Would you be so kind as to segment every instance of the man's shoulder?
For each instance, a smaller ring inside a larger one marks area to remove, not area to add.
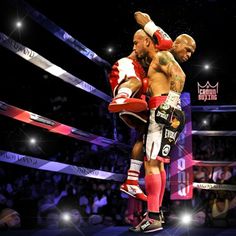
[[[165,65],[170,62],[175,60],[173,55],[168,51],[161,51],[157,52],[155,57],[154,60],[162,65]]]
[[[168,51],[158,51],[156,54],[157,56],[162,57],[166,57],[173,58],[173,55]]]

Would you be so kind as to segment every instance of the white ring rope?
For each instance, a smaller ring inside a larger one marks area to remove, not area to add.
[[[210,106],[191,106],[191,111],[194,112],[212,112],[216,113],[221,112],[236,112],[236,105],[212,105]],[[192,130],[192,134],[194,135],[207,136],[236,136],[236,131],[228,131],[226,130],[222,131],[204,130]]]
[[[1,45],[11,51],[40,68],[49,73],[61,79],[66,82],[71,84],[78,88],[79,88],[89,93],[101,98],[106,101],[111,101],[111,97],[82,80],[75,76],[69,73],[60,67],[54,64],[34,51],[27,47],[26,47],[7,36],[4,33],[0,32],[0,45]]]
[[[192,130],[192,135],[208,136],[236,136],[236,131],[220,131],[204,130]]]
[[[223,184],[207,183],[201,183],[193,182],[193,187],[195,188],[209,190],[222,190],[227,191],[225,190],[230,191],[236,191],[236,185]]]
[[[236,162],[224,161],[208,161],[196,160],[192,160],[194,166],[211,166],[209,167],[214,166],[214,167],[219,166],[221,167],[226,166],[231,167],[236,166]]]
[[[209,190],[223,190],[232,191],[236,191],[236,185],[224,184],[209,183],[205,183],[201,182],[202,183],[194,182],[193,183],[193,187],[195,188]],[[192,160],[192,162],[194,166],[209,167],[236,167],[236,162],[224,161],[208,161],[196,160]]]
[[[75,175],[79,176],[99,179],[108,180],[112,180],[121,182],[124,181],[125,175],[108,172],[99,170],[91,169],[63,163],[51,161],[46,160],[29,156],[17,154],[17,153],[2,151],[4,150],[0,150],[0,161],[13,164],[36,169],[41,170],[50,171],[60,173]]]
[[[106,61],[100,57],[94,52],[88,48],[80,42],[74,38],[60,27],[50,20],[45,16],[41,13],[35,9],[23,0],[12,0],[11,3],[20,5],[27,13],[31,18],[47,30],[59,39],[64,42],[72,48],[86,57],[90,60],[101,66],[110,67],[112,66]]]
[[[191,111],[194,112],[236,112],[236,105],[213,105],[209,106],[191,106]]]

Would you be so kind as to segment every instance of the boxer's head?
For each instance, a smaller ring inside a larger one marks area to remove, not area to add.
[[[196,43],[195,41],[190,35],[186,34],[182,34],[178,36],[173,43],[173,45],[170,51],[174,56],[177,61],[181,63],[187,61],[192,55],[195,52],[196,48]]]

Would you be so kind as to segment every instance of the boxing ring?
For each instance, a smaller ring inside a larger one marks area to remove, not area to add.
[[[193,198],[193,188],[212,190],[225,190],[236,191],[236,186],[232,185],[209,183],[200,183],[194,182],[193,169],[194,166],[207,166],[214,167],[221,166],[236,167],[236,162],[206,161],[194,160],[192,150],[192,135],[215,136],[236,136],[236,131],[221,131],[203,130],[205,131],[192,130],[191,116],[193,112],[236,112],[236,106],[232,105],[216,106],[191,106],[190,101],[190,95],[185,92],[181,98],[187,121],[184,129],[179,138],[175,151],[174,159],[170,167],[171,200],[185,200]],[[103,147],[131,148],[129,145],[118,142],[116,138],[112,139],[93,134],[48,118],[22,109],[0,100],[0,114],[25,123],[45,129],[50,132],[66,136]],[[111,97],[98,89],[82,80],[58,66],[28,47],[23,45],[1,32],[0,33],[0,45],[39,68],[65,82],[98,98],[103,100],[107,103],[111,101]],[[11,164],[19,165],[36,169],[80,176],[84,177],[123,182],[126,177],[124,174],[119,174],[62,163],[19,154],[4,150],[0,150],[0,161]],[[110,68],[110,64],[66,32],[42,14],[23,1],[18,1],[20,5],[29,16],[41,26],[48,30],[54,36],[99,66],[103,67],[106,76],[107,69]]]

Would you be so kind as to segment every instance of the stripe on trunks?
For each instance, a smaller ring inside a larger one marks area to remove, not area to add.
[[[0,150],[0,161],[13,164],[36,169],[41,170],[49,171],[74,175],[85,177],[92,178],[107,180],[112,180],[120,182],[123,182],[126,176],[122,174],[118,174],[99,170],[91,169],[63,163],[51,161],[46,160],[29,156],[17,154],[17,153],[2,151],[4,150]]]
[[[4,47],[8,49],[21,57],[47,72],[61,79],[66,82],[71,84],[89,93],[101,98],[106,101],[110,102],[111,101],[111,97],[82,80],[71,74],[49,61],[45,58],[40,55],[36,52],[25,46],[17,42],[4,34],[4,33],[0,32],[0,44]]]
[[[100,146],[107,147],[115,145],[119,148],[129,148],[131,147],[125,144],[121,143],[120,143],[114,140],[92,134],[64,124],[58,122],[45,117],[39,115],[7,104],[1,101],[0,102],[0,114],[4,115],[23,122],[28,123],[32,125],[47,129],[50,132],[57,133],[84,141],[92,143]]]

